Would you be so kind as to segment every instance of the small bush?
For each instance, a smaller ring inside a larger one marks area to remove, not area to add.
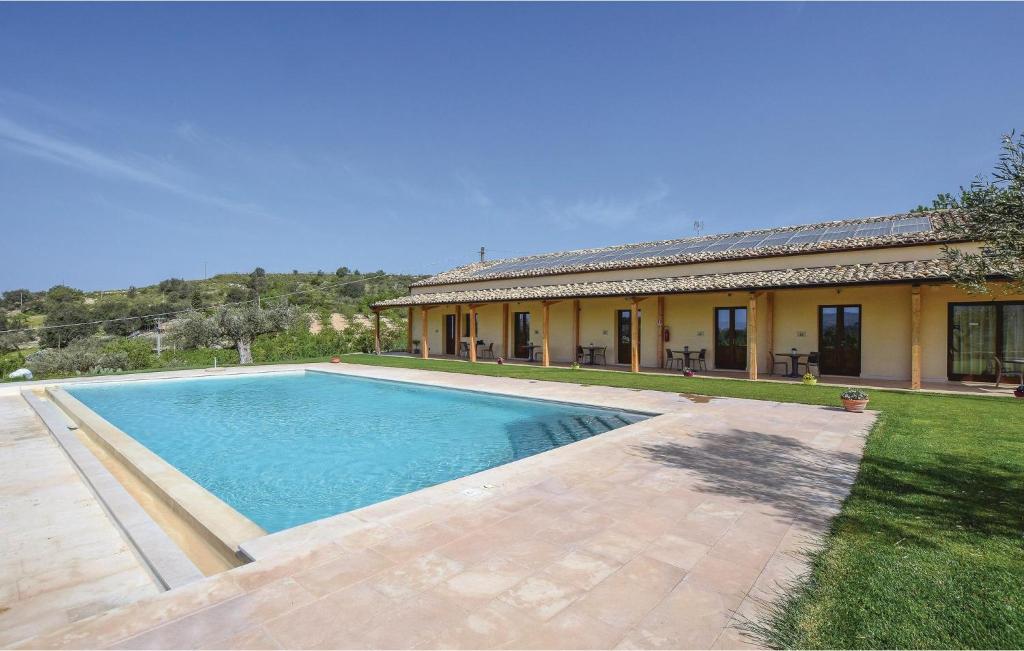
[[[868,400],[869,397],[867,393],[862,390],[853,388],[849,388],[841,394],[841,399],[846,400]]]

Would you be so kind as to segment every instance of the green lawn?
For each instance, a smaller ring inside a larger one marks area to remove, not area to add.
[[[882,413],[868,440],[858,478],[822,549],[812,555],[812,573],[802,585],[795,587],[761,632],[771,646],[792,648],[1024,648],[1024,431],[1020,416],[1024,404],[1015,399],[872,390],[870,407]],[[369,355],[349,355],[346,362],[601,385],[814,404],[838,404],[839,389],[832,387],[571,369],[488,364]]]

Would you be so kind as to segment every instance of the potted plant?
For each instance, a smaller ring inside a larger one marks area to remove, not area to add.
[[[859,413],[864,411],[868,403],[869,397],[867,393],[859,389],[849,388],[841,394],[844,408],[849,412]]]
[[[803,375],[802,380],[803,384],[808,385],[815,385],[817,382],[817,378],[812,374],[808,372]]]
[[[695,376],[695,372],[693,369],[689,368],[685,368],[683,371],[683,376],[688,377],[693,377]]]
[[[1019,385],[1015,388],[1014,393],[1015,397],[1020,398],[1024,398],[1024,384],[1020,384],[1022,385]]]
[[[341,359],[340,356],[335,355],[330,358],[330,362],[333,363],[340,363]]]
[[[497,356],[496,363],[499,365],[503,365],[504,363],[504,358],[499,356],[498,358]]]
[[[573,370],[579,370],[581,367],[579,363],[577,362],[573,362],[570,367]]]

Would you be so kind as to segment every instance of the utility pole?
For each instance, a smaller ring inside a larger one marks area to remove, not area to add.
[[[160,356],[162,350],[161,331],[161,327],[162,319],[158,318],[156,320],[155,318],[157,339],[156,348],[157,355]]]
[[[208,276],[207,263],[208,262],[204,261],[204,280],[208,279]]]
[[[480,261],[480,262],[484,262],[485,260],[485,247],[481,246],[479,251]]]

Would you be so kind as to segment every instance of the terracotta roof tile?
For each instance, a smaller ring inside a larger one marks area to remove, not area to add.
[[[845,250],[871,249],[910,245],[949,242],[953,241],[936,229],[942,221],[959,217],[954,211],[932,211],[923,213],[907,213],[869,218],[835,221],[707,236],[579,250],[481,262],[458,267],[417,282],[412,286],[433,286],[485,280],[538,276],[740,259],[770,257]],[[905,229],[886,229],[886,224],[894,222],[909,226]],[[926,220],[921,230],[910,230],[909,224]]]
[[[375,307],[396,307],[461,303],[474,303],[614,296],[630,296],[720,291],[863,284],[906,281],[906,282],[948,279],[948,267],[942,259],[912,261],[830,266],[657,278],[558,284],[427,293],[391,299],[375,303]]]

